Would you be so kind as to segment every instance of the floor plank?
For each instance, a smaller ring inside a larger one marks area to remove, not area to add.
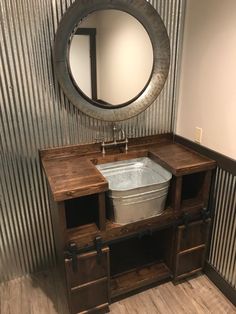
[[[110,306],[110,314],[186,314],[206,314],[210,313],[219,314],[231,314],[236,313],[236,309],[224,296],[204,274],[185,281],[177,285],[169,282],[130,297],[115,303]],[[62,288],[55,272],[44,272],[36,275],[28,276],[8,282],[0,284],[0,314],[68,314],[68,310],[65,296],[61,294]]]

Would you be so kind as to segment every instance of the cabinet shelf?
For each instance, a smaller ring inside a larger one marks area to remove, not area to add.
[[[184,213],[185,211],[192,212],[196,212],[200,210],[204,207],[204,203],[201,199],[197,198],[193,198],[191,199],[187,199],[182,201],[181,208],[181,209]]]
[[[116,275],[111,278],[111,297],[113,299],[122,295],[149,285],[163,281],[171,277],[171,273],[169,269],[164,262],[158,261],[151,264],[145,265],[141,267]]]
[[[100,233],[100,232],[95,222],[90,224],[88,224],[80,226],[75,228],[69,229],[67,231],[67,241],[72,242],[80,243],[80,242],[84,243],[86,242],[93,241],[93,240],[96,235]]]
[[[100,230],[95,223],[88,224],[71,229],[67,229],[67,241],[77,243],[81,249],[94,244],[94,238],[99,235],[101,236],[104,242],[112,241],[115,239],[120,239],[143,231],[148,229],[150,230],[164,227],[167,225],[172,224],[175,220],[174,212],[171,208],[167,208],[161,215],[143,220],[135,222],[125,225],[121,225],[108,220],[106,221],[105,230]]]

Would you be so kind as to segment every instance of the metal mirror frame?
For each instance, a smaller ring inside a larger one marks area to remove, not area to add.
[[[84,113],[94,118],[105,121],[120,121],[128,119],[140,113],[149,107],[158,96],[163,88],[168,75],[170,62],[170,44],[168,35],[164,24],[158,13],[150,3],[145,0],[134,0],[130,1],[120,0],[76,0],[69,8],[64,15],[59,25],[55,38],[53,58],[55,73],[61,87],[65,94],[72,104]],[[99,10],[105,10],[107,9],[121,10],[135,17],[143,26],[149,35],[153,49],[153,69],[148,83],[139,95],[126,105],[112,108],[107,108],[100,106],[95,102],[86,96],[76,87],[70,74],[68,59],[68,53],[70,41],[74,33],[78,27],[79,22],[89,14]]]

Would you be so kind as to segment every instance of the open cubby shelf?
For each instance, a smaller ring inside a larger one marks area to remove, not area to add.
[[[94,194],[92,195],[84,196],[77,198],[72,199],[65,202],[65,203],[66,225],[68,229],[79,227],[84,225],[88,225],[94,223],[98,226],[99,224],[99,209],[98,194]]]
[[[154,235],[144,236],[141,238],[137,237],[129,239],[122,240],[116,243],[109,245],[110,251],[111,272],[111,276],[126,272],[126,271],[134,268],[138,268],[143,265],[152,263],[154,261],[163,259],[163,254],[164,248],[159,244],[156,232]],[[120,260],[121,255],[122,257],[122,264]]]
[[[161,230],[149,235],[119,241],[119,242],[109,245],[110,251],[110,262],[111,284],[111,294],[112,298],[118,297],[118,296],[140,288],[144,286],[152,284],[170,277],[171,273],[167,266],[166,255],[166,242],[162,240],[168,230]]]
[[[196,173],[190,174],[183,176],[182,187],[182,192],[181,199],[184,200],[195,199],[201,196],[201,192],[204,182],[205,176],[205,172],[200,172]]]

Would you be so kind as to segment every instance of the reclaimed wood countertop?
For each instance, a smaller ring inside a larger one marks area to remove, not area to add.
[[[147,156],[157,162],[172,173],[175,177],[208,170],[215,168],[216,162],[191,150],[182,145],[173,142],[172,138],[172,134],[166,134],[133,139],[129,139],[129,151],[125,153],[118,147],[107,150],[107,154],[103,156],[101,152],[101,144],[92,144],[74,145],[48,149],[41,150],[40,153],[42,163],[52,194],[54,201],[62,201],[73,198],[103,192],[108,190],[108,183],[95,166],[96,164],[128,159]]]

